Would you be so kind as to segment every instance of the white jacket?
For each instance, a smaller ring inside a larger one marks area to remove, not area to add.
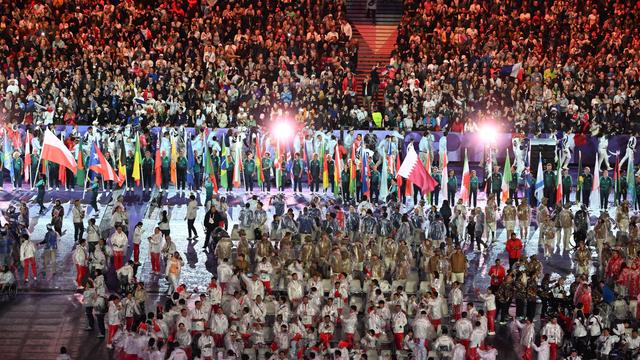
[[[541,346],[536,346],[535,342],[534,344],[533,342],[531,346],[538,352],[538,356],[537,359],[540,360],[549,360],[550,358],[550,348],[549,344],[545,341],[542,341],[540,345]]]
[[[215,334],[224,334],[227,330],[229,326],[229,322],[225,314],[216,314],[212,316],[211,321],[211,331]]]
[[[82,246],[77,246],[74,250],[73,259],[74,257],[74,264],[85,267],[87,266],[87,254],[86,249]]]
[[[149,249],[150,253],[160,253],[162,249],[162,233],[154,233],[153,235],[148,238],[150,244]]]
[[[300,299],[304,296],[302,283],[298,280],[291,280],[288,285],[287,288],[287,293],[290,300],[295,300]]]
[[[72,215],[73,223],[81,223],[83,222],[84,214],[85,213],[83,209],[75,206],[72,209]]]
[[[469,339],[473,330],[473,327],[471,321],[465,318],[461,318],[463,319],[460,319],[455,322],[454,327],[456,331],[456,335],[458,339],[467,340]]]
[[[221,263],[217,268],[218,281],[222,283],[225,283],[229,281],[233,274],[233,271],[229,264],[225,263]]]
[[[196,219],[197,213],[197,209],[198,205],[196,200],[192,200],[188,202],[186,218],[188,220],[192,220]]]
[[[128,241],[127,235],[123,232],[119,233],[116,231],[111,237],[111,244],[114,252],[115,251],[125,252],[127,247]]]
[[[393,332],[396,333],[404,333],[404,329],[407,323],[407,318],[404,312],[401,311],[396,313],[392,315],[392,320]]]
[[[20,260],[23,261],[29,258],[34,258],[36,253],[36,250],[33,244],[30,240],[25,240],[27,241],[23,241],[20,247]]]
[[[561,344],[562,342],[563,333],[561,328],[559,324],[554,324],[550,322],[546,324],[542,330],[542,335],[546,335],[549,343],[551,344],[552,343]]]
[[[421,340],[429,338],[430,329],[432,325],[429,320],[426,316],[420,316],[415,319],[413,323],[414,337]]]

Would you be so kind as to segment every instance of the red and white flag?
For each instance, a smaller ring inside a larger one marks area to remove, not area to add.
[[[433,191],[437,185],[437,182],[431,177],[422,163],[419,159],[418,155],[413,147],[411,143],[407,148],[407,153],[398,171],[398,176],[407,179],[420,188],[423,194]]]
[[[48,128],[45,132],[41,153],[41,159],[50,161],[71,170],[75,174],[77,171],[77,164],[73,155],[60,139],[53,134]]]
[[[31,156],[31,136],[28,130],[27,130],[25,142],[24,163],[24,178],[26,182],[30,182],[30,174],[32,161]]]
[[[97,156],[97,164],[94,159],[90,159],[88,163],[93,164],[88,169],[94,171],[102,176],[103,180],[108,181],[115,181],[119,179],[119,178],[115,171],[111,166],[106,159],[98,146],[94,142],[94,151],[91,151],[91,156]]]
[[[470,193],[470,174],[467,154],[467,150],[465,148],[465,155],[463,169],[462,182],[461,193],[461,197],[463,201],[463,203],[467,203],[469,199]]]

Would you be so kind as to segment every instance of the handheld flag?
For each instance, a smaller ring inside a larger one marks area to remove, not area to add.
[[[320,155],[323,162],[323,170],[322,174],[323,178],[323,190],[324,188],[325,192],[329,185],[328,172],[328,164],[325,152],[325,144],[324,139],[321,146],[321,155]]]
[[[25,166],[24,167],[24,171],[25,181],[28,182],[30,181],[30,172],[32,163],[31,152],[31,136],[29,132],[29,130],[27,130],[25,142],[25,149],[24,162]]]
[[[362,194],[367,196],[369,199],[370,195],[368,180],[368,174],[369,170],[368,161],[368,155],[363,145],[362,149],[362,153],[361,157],[362,161],[361,176],[361,190]]]
[[[229,185],[227,179],[229,169],[228,168],[227,155],[228,157],[228,149],[225,144],[225,136],[224,134],[221,140],[220,166],[220,181],[222,189],[228,189]],[[210,162],[211,156],[207,151],[207,157]],[[209,165],[212,167],[212,164]]]
[[[154,165],[155,177],[155,184],[157,188],[161,188],[162,184],[162,168],[161,145],[161,133],[158,133],[158,137],[157,141],[155,159]]]
[[[118,185],[121,186],[127,181],[126,168],[126,153],[124,145],[124,139],[120,144],[120,154],[118,160],[118,171],[119,175],[118,180]]]
[[[256,170],[256,175],[258,187],[261,187],[264,181],[264,176],[262,169],[262,154],[260,141],[260,137],[256,135],[256,154],[255,158]]]
[[[341,182],[342,164],[342,160],[340,154],[339,146],[336,143],[334,154],[335,158],[334,181],[334,196],[338,196],[340,192]]]
[[[445,151],[442,156],[443,163],[442,167],[442,171],[440,191],[441,192],[440,196],[443,200],[444,199],[448,200],[448,165],[447,152]],[[452,205],[454,204],[449,204]]]
[[[420,160],[412,144],[407,147],[407,153],[398,171],[398,176],[407,179],[420,188],[423,194],[433,191],[437,185],[436,180],[431,177]]]
[[[562,183],[561,165],[563,161],[561,156],[559,156],[558,159],[557,163],[556,178],[556,196],[555,203],[558,204],[562,203],[563,194]]]
[[[600,174],[599,157],[598,153],[596,153],[596,159],[595,161],[594,172],[592,190],[589,201],[590,201],[589,207],[594,210],[600,209]]]
[[[90,170],[96,173],[101,175],[104,181],[113,181],[118,180],[118,176],[106,159],[97,144],[93,143],[91,146],[91,149],[87,167]]]
[[[501,201],[506,202],[509,197],[509,184],[512,180],[511,166],[510,161],[510,156],[507,150],[507,155],[505,160],[503,174],[501,188]]]
[[[76,185],[84,187],[84,185],[86,178],[86,168],[84,162],[84,157],[82,137],[79,137],[79,142],[77,148],[77,161],[78,171],[76,175]]]
[[[71,153],[60,139],[51,132],[48,128],[44,133],[44,139],[42,142],[42,151],[40,154],[41,159],[49,161],[63,166],[71,170],[74,174],[77,172],[78,168],[76,161]]]
[[[464,160],[462,180],[461,189],[461,197],[463,201],[463,203],[467,203],[469,199],[470,193],[470,175],[468,159],[467,153],[467,149],[465,149],[465,155]]]
[[[544,177],[542,164],[541,153],[539,155],[539,161],[537,169],[535,187],[535,196],[539,203],[540,202],[541,202],[544,196]]]
[[[132,177],[136,183],[136,185],[140,185],[141,175],[141,158],[140,139],[137,133],[136,136],[136,140],[134,158],[132,174]]]
[[[634,160],[632,155],[628,160],[627,165],[627,179],[628,193],[631,198],[630,203],[635,206],[636,200],[636,192],[634,170]]]
[[[170,179],[171,183],[176,184],[177,184],[177,158],[178,160],[177,148],[175,140],[175,138],[171,138],[171,148],[170,169]]]
[[[186,149],[187,157],[187,164],[188,164],[187,168],[186,181],[188,186],[193,187],[194,185],[194,172],[193,170],[195,165],[195,161],[191,139],[188,136],[187,141],[187,145]]]

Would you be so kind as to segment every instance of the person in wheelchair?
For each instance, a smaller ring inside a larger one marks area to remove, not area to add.
[[[10,271],[9,266],[5,265],[0,273],[0,293],[4,294],[9,293],[12,291],[17,290],[17,285],[16,280],[14,274]]]

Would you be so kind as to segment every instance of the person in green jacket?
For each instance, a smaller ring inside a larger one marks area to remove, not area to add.
[[[263,186],[263,190],[267,190],[265,191],[269,192],[271,191],[271,177],[273,164],[269,152],[265,152],[264,156],[263,156],[261,165],[262,167],[263,179],[264,177]]]
[[[432,170],[433,177],[436,181],[437,183],[433,191],[432,190],[431,202],[430,206],[438,206],[439,202],[439,196],[441,187],[442,177],[441,173],[438,168],[439,167],[434,166]],[[401,189],[398,191],[402,191]]]
[[[370,186],[371,201],[374,203],[378,203],[379,201],[380,183],[380,173],[377,169],[377,165],[374,165],[370,167],[371,171]]]
[[[562,172],[562,184],[563,200],[563,204],[567,204],[570,203],[570,198],[571,190],[573,185],[573,181],[571,176],[568,171],[568,169],[563,169]]]
[[[45,193],[46,181],[46,177],[44,174],[40,174],[36,183],[35,186],[37,189],[37,194],[36,201],[37,203],[40,207],[39,214],[41,215],[45,213],[46,212],[46,208],[44,206],[43,202]]]
[[[125,166],[127,181],[127,187],[126,191],[133,191],[133,187],[135,183],[133,176],[134,155],[133,150],[129,150],[127,155],[125,159]]]
[[[194,190],[199,191],[202,185],[202,172],[203,168],[202,164],[202,156],[200,156],[194,149],[194,163],[193,172],[194,176],[193,187]]]
[[[23,160],[18,152],[14,152],[13,157],[13,164],[12,164],[14,172],[14,184],[13,184],[16,189],[22,188],[23,170]]]
[[[154,182],[155,176],[153,175],[154,169],[154,160],[151,156],[151,152],[146,150],[144,159],[142,161],[142,169],[144,181],[143,188],[143,192],[145,189],[150,192]]]
[[[96,176],[92,182],[91,188],[92,192],[91,200],[90,204],[95,212],[97,213],[99,210],[97,205],[97,201],[99,190],[98,180]]]
[[[494,194],[496,199],[496,204],[499,208],[500,207],[501,195],[502,179],[502,175],[500,172],[500,170],[499,166],[494,166],[494,168],[493,172],[491,176],[490,189],[490,194]]]
[[[543,175],[543,189],[544,197],[548,199],[548,204],[555,204],[556,194],[555,196],[556,184],[556,174],[552,167],[552,163],[547,163]]]
[[[318,154],[314,153],[311,161],[309,165],[309,170],[311,178],[310,189],[311,192],[318,192],[320,187],[322,173],[321,175],[321,166],[320,161],[318,158]]]
[[[457,190],[458,184],[457,179],[453,170],[449,170],[448,174],[447,191],[447,197],[450,204],[455,204],[455,198]]]
[[[350,185],[350,173],[346,165],[342,170],[341,174],[342,192],[343,200],[345,203],[350,201],[350,193],[349,189]]]
[[[205,201],[205,207],[210,207],[210,201],[212,200],[214,191],[213,183],[212,182],[210,176],[206,176],[205,179],[205,186],[204,184],[205,190],[205,196],[206,194]]]
[[[514,206],[518,207],[518,196],[517,192],[518,182],[520,178],[520,174],[517,173],[516,168],[515,166],[512,166],[511,171],[512,176],[511,180],[508,185],[509,185],[509,200],[510,198],[514,202]]]
[[[227,179],[227,191],[232,191],[233,187],[233,175],[235,170],[235,164],[231,155],[227,155],[227,175],[226,173]]]
[[[608,207],[609,200],[608,202],[610,192],[613,185],[613,181],[608,175],[608,170],[605,169],[602,174],[600,178],[600,208],[606,210]]]
[[[477,195],[479,184],[479,180],[478,178],[475,170],[471,170],[470,181],[470,191],[468,203],[468,207],[471,207],[472,201],[473,198],[473,208],[477,207]]]
[[[187,168],[187,164],[186,151],[182,150],[177,160],[176,164],[177,186],[178,191],[184,191],[186,187]]]
[[[162,151],[161,156],[162,154],[161,161],[161,167],[162,189],[167,191],[170,180],[170,170],[171,160],[169,156],[167,156],[166,151]]]
[[[253,181],[253,177],[256,171],[256,166],[255,161],[253,157],[253,153],[249,150],[246,154],[247,158],[244,165],[244,173],[245,191],[253,192],[253,188],[254,184]]]

